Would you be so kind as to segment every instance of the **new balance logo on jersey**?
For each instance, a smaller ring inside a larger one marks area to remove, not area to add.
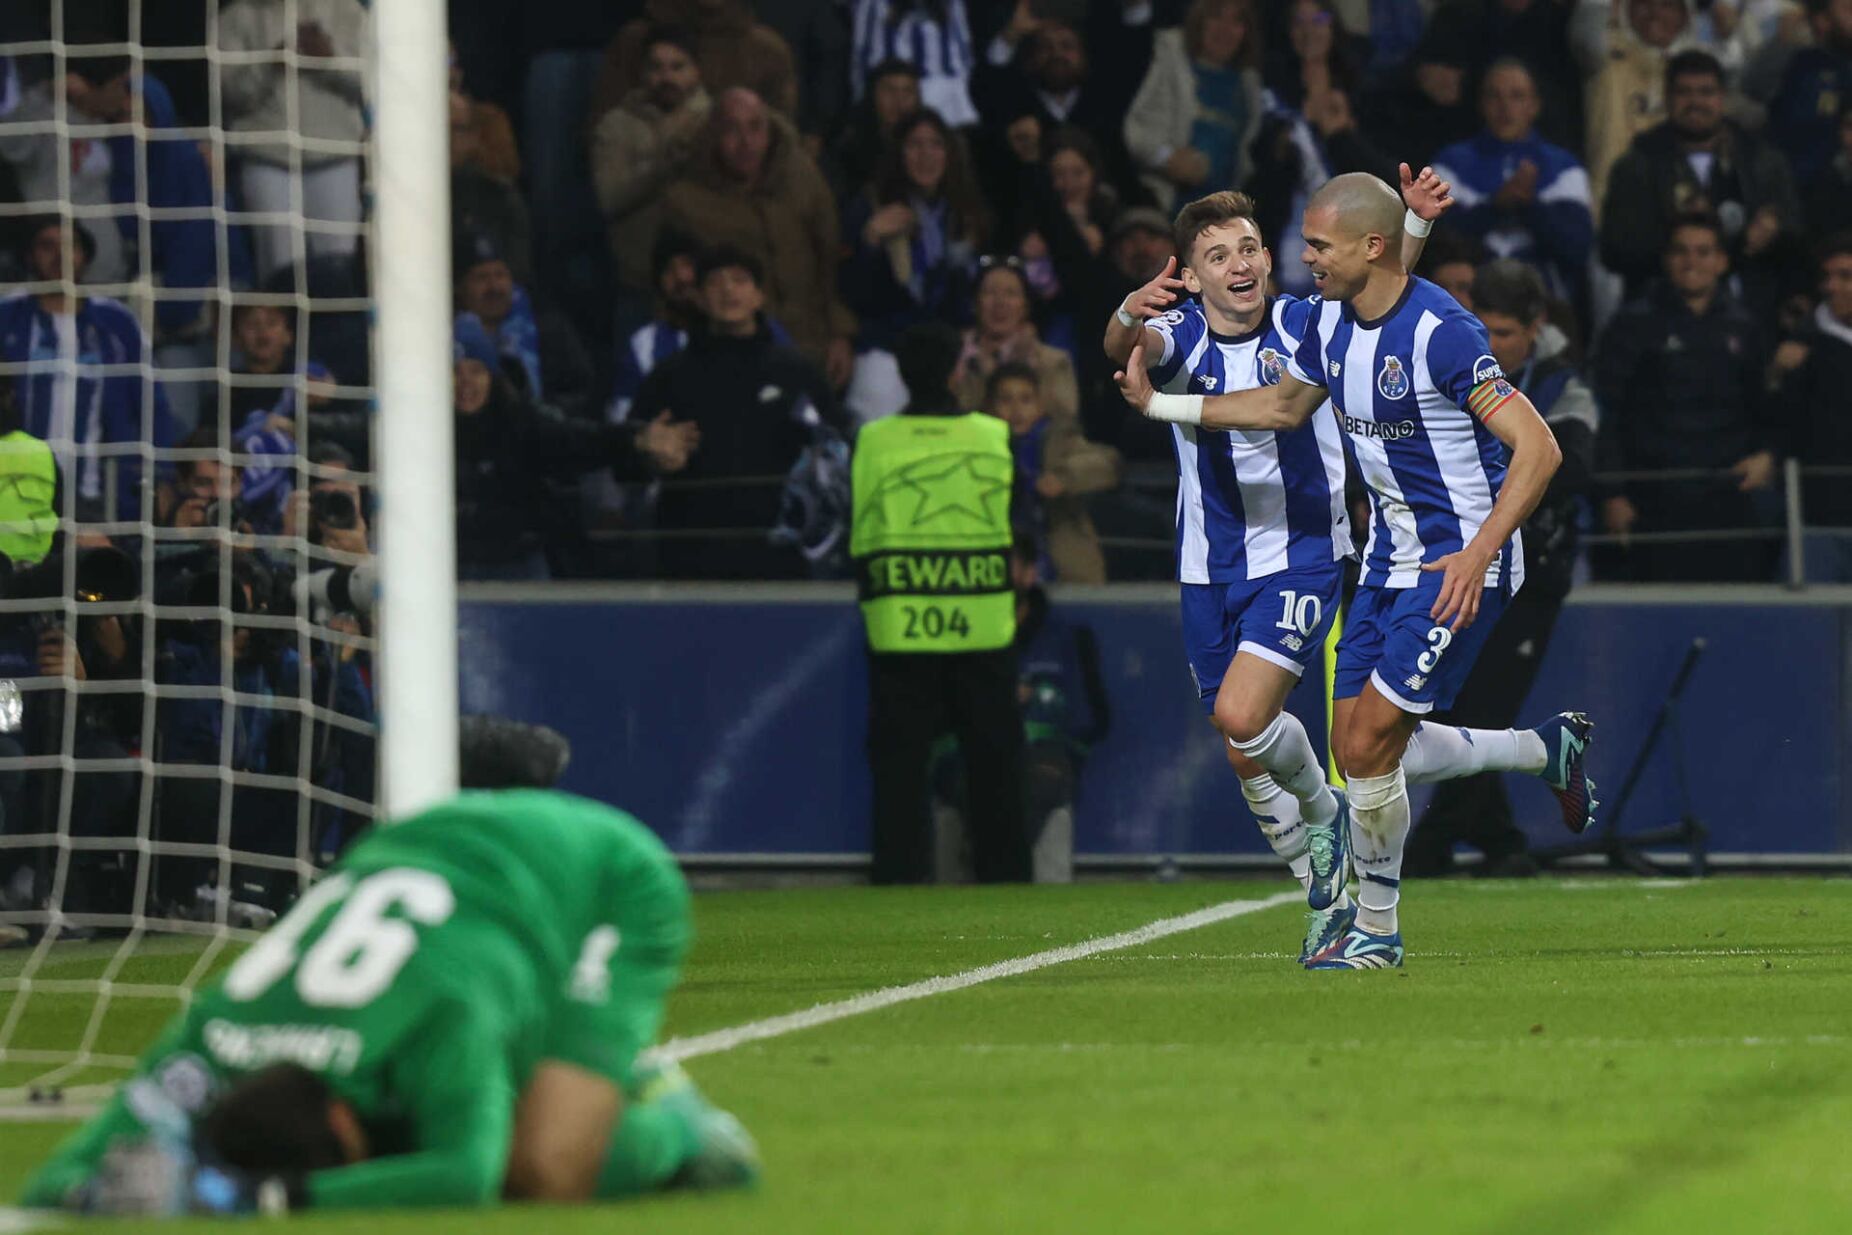
[[[1387,440],[1401,440],[1411,438],[1416,434],[1416,424],[1412,421],[1379,423],[1345,414],[1343,420],[1346,431],[1357,436]]]
[[[1426,686],[1428,678],[1420,674],[1411,674],[1404,681],[1404,685],[1412,690],[1421,690]]]
[[[1302,650],[1305,641],[1298,635],[1294,634],[1287,634],[1281,638],[1280,643],[1289,650],[1296,652]]]
[[[1198,380],[1205,391],[1214,391],[1218,383],[1218,379],[1213,375],[1206,375],[1199,375]]]
[[[1329,361],[1329,370],[1331,378],[1338,378],[1341,374],[1341,363],[1337,361]]]

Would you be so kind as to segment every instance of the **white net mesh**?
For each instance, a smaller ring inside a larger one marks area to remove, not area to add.
[[[53,0],[0,9],[0,262],[0,430],[0,544],[9,565],[0,600],[0,1107],[17,1108],[55,1089],[85,1095],[111,1082],[236,940],[265,924],[371,816],[375,788],[370,527],[371,303],[365,265],[371,14],[359,0]]]

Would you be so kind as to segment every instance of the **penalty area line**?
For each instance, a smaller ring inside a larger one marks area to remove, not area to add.
[[[699,1035],[669,1040],[649,1053],[677,1062],[727,1052],[747,1044],[802,1031],[908,1002],[949,993],[1105,953],[1122,950],[1291,903],[1304,903],[1304,893],[1295,889],[1258,900],[1224,902],[1186,914],[1157,920],[1133,929],[998,962],[962,972],[867,992],[856,996]]]

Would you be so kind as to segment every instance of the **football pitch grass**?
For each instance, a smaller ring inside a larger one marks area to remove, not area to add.
[[[740,1114],[765,1151],[766,1181],[752,1194],[667,1196],[591,1209],[304,1216],[298,1229],[335,1232],[1101,1232],[1738,1232],[1845,1230],[1852,1194],[1844,1147],[1852,1126],[1852,905],[1843,879],[1717,878],[1701,882],[1593,878],[1508,882],[1413,883],[1403,905],[1410,960],[1403,971],[1307,974],[1295,964],[1302,909],[1285,904],[706,1054],[686,1065],[714,1101]],[[1084,942],[1230,901],[1259,901],[1282,891],[1278,880],[1033,888],[731,892],[697,897],[698,944],[670,1013],[669,1035],[683,1038]],[[0,1123],[0,1189],[10,1196],[66,1126]],[[140,1002],[112,1015],[106,1039],[146,1037],[159,1006]],[[78,1007],[48,1003],[33,1038],[74,1041]],[[75,946],[59,977],[93,964]],[[185,959],[149,957],[151,971]]]

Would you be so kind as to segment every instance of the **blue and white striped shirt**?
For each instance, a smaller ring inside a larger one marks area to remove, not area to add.
[[[1344,501],[1344,464],[1341,434],[1333,417],[1322,414],[1292,431],[1230,431],[1173,425],[1180,477],[1177,504],[1177,569],[1182,583],[1227,583],[1262,578],[1290,569],[1331,564],[1353,553]],[[1277,384],[1319,302],[1286,296],[1272,300],[1265,322],[1253,332],[1235,337],[1212,331],[1198,302],[1192,300],[1146,324],[1165,339],[1163,351],[1148,364],[1153,387],[1171,393],[1218,394]]]
[[[865,95],[870,71],[884,61],[894,58],[912,64],[919,70],[922,105],[935,111],[951,127],[965,127],[978,123],[979,117],[968,90],[976,59],[964,0],[854,0],[851,63],[852,96],[858,101]]]
[[[1358,321],[1349,305],[1321,300],[1287,369],[1297,380],[1328,389],[1351,456],[1370,492],[1374,511],[1361,582],[1366,587],[1408,588],[1417,584],[1420,566],[1464,548],[1488,518],[1505,477],[1508,451],[1483,423],[1515,394],[1492,353],[1483,325],[1446,292],[1422,278],[1411,277],[1397,305],[1375,321]],[[1516,532],[1487,569],[1486,584],[1516,590],[1523,578],[1521,541]]]

